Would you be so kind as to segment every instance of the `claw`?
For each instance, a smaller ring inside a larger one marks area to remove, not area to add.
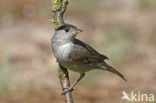
[[[64,95],[69,92],[73,91],[73,88],[69,87],[70,88],[64,88],[63,94],[62,92],[61,95]]]
[[[64,88],[62,90],[64,91],[65,90],[69,88]]]

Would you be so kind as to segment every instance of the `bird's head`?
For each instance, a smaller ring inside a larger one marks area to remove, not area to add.
[[[77,34],[81,32],[82,32],[82,30],[77,28],[76,26],[70,24],[66,24],[61,26],[56,30],[57,34],[58,35],[62,37],[60,38],[65,38],[68,39],[66,38],[70,39],[74,39]]]

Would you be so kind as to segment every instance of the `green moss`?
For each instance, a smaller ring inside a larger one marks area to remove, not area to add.
[[[53,10],[58,10],[61,6],[61,0],[51,0]]]
[[[59,10],[64,3],[68,1],[66,0],[51,0],[52,6],[52,11],[53,9],[52,15],[52,19],[49,21],[52,21],[53,25],[54,23],[55,29],[59,26],[56,15],[54,11],[55,11]]]
[[[67,2],[67,0],[63,0],[63,3]]]
[[[60,9],[61,5],[67,1],[68,0],[51,0],[53,10],[56,10]]]
[[[52,18],[54,19],[51,19],[51,20],[54,25],[54,26],[58,27],[57,17],[56,17],[55,13],[52,13]]]

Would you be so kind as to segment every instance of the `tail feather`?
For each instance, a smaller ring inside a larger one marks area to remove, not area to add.
[[[102,69],[106,70],[115,74],[122,78],[123,80],[127,81],[125,78],[121,73],[116,70],[111,66],[105,63],[105,64],[102,65]]]

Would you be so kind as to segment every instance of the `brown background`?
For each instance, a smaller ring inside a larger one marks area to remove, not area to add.
[[[83,0],[70,0],[67,12],[66,11],[65,18],[66,22],[76,25],[85,31],[76,37],[89,44],[103,54],[107,55],[110,59],[108,62],[114,66],[118,70],[126,76],[128,82],[126,82],[111,73],[96,70],[88,72],[86,76],[75,88],[73,94],[75,103],[126,103],[127,100],[121,101],[122,93],[123,90],[130,95],[131,91],[149,94],[156,94],[156,0]],[[63,103],[63,98],[60,94],[62,91],[60,87],[57,71],[57,64],[50,47],[50,39],[54,33],[52,23],[50,23],[51,15],[51,10],[50,0],[0,0],[0,103]],[[72,72],[70,72],[71,83],[78,78],[79,74]],[[154,101],[149,103],[155,103]]]

